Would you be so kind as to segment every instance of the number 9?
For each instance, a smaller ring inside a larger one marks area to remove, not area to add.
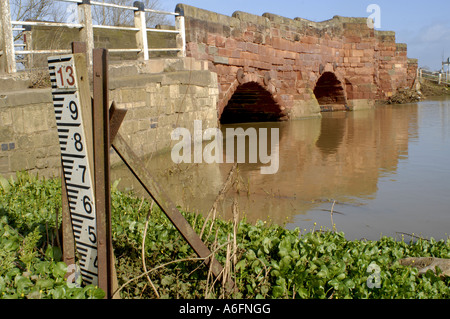
[[[72,100],[69,104],[69,109],[72,114],[71,117],[73,120],[77,120],[78,118],[78,109],[77,104],[73,101]]]

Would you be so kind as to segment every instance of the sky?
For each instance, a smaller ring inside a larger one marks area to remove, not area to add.
[[[160,0],[162,9],[173,11],[178,3],[182,3],[204,9],[231,16],[236,11],[241,11],[259,15],[267,12],[290,18],[298,17],[318,22],[330,19],[336,15],[351,17],[369,17],[374,11],[367,11],[369,5],[374,4],[378,5],[380,9],[380,26],[377,30],[395,31],[397,43],[406,43],[408,47],[408,58],[419,58],[419,65],[434,70],[441,69],[442,61],[450,57],[450,1],[446,0],[345,0],[338,1],[334,0],[298,0],[294,1],[286,0],[186,0],[182,1],[168,0]]]

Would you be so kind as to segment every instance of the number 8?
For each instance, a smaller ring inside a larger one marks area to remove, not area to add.
[[[75,144],[75,149],[79,152],[81,152],[83,149],[83,145],[81,139],[81,135],[79,133],[75,133],[74,136],[75,143],[74,146]]]

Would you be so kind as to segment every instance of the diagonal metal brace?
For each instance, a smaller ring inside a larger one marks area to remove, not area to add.
[[[116,109],[114,104],[110,111],[111,128],[111,139],[112,147],[149,195],[161,209],[177,229],[191,247],[200,258],[204,258],[206,263],[210,265],[213,274],[219,279],[223,274],[223,266],[213,257],[211,252],[205,244],[180,212],[176,206],[159,185],[148,171],[144,169],[145,165],[130,147],[126,141],[118,131],[121,123],[126,114],[126,110],[120,110]],[[230,291],[236,288],[234,281],[229,277],[225,287]]]

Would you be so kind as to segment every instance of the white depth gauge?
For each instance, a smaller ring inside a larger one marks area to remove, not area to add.
[[[48,63],[52,88],[52,94],[61,151],[62,168],[66,184],[68,201],[77,253],[80,257],[78,261],[81,269],[81,273],[84,283],[98,286],[97,247],[97,230],[94,192],[86,144],[85,132],[83,125],[82,112],[79,100],[79,91],[73,55],[48,57]]]

